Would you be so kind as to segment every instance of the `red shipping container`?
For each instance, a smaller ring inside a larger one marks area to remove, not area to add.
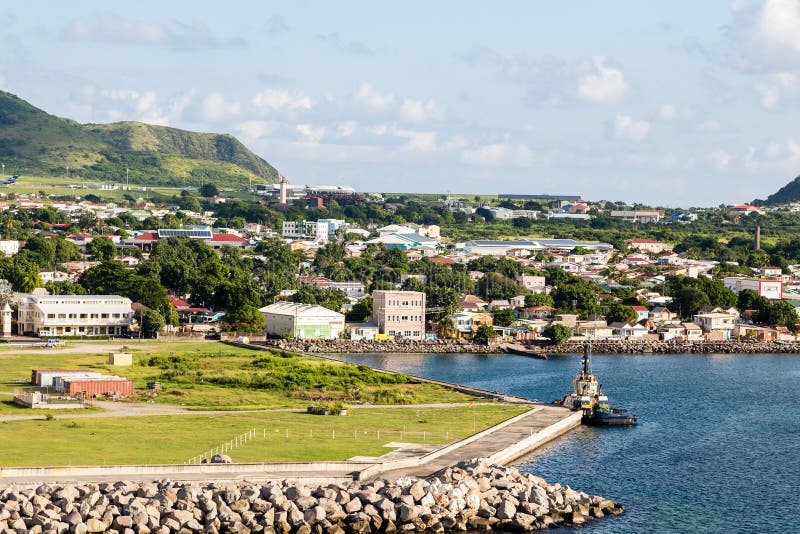
[[[100,379],[94,380],[88,380],[84,379],[78,380],[72,380],[64,379],[64,393],[70,396],[77,396],[85,394],[88,398],[97,395],[113,394],[132,395],[134,391],[133,381],[127,380],[104,380]]]

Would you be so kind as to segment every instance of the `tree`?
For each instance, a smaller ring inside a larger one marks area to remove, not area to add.
[[[95,237],[88,245],[88,251],[92,260],[101,261],[114,259],[116,255],[116,246],[110,238],[103,236]]]
[[[501,309],[493,312],[494,318],[494,323],[498,326],[508,326],[513,323],[517,319],[512,309]]]
[[[609,308],[606,318],[609,323],[615,322],[626,323],[634,323],[637,318],[637,313],[631,308],[622,304],[614,302]]]
[[[677,307],[683,318],[690,318],[699,312],[700,308],[710,305],[711,302],[707,294],[701,290],[693,287],[684,287],[673,298],[673,305]]]
[[[769,304],[767,315],[767,321],[770,326],[784,326],[788,328],[793,332],[797,332],[798,320],[798,316],[793,306],[787,302],[782,300],[774,301]]]
[[[369,319],[372,313],[372,297],[364,297],[354,304],[351,309],[347,312],[345,317],[348,322],[361,322]]]
[[[204,183],[199,189],[199,194],[204,197],[208,198],[213,197],[219,194],[219,190],[215,184],[211,183]]]
[[[547,337],[554,344],[561,344],[569,340],[573,334],[572,329],[562,324],[553,324],[544,329],[542,333],[544,337]]]
[[[226,321],[230,329],[234,331],[241,332],[261,333],[264,328],[264,315],[254,306],[246,304],[226,315]]]
[[[489,325],[484,323],[479,326],[473,336],[473,341],[477,343],[488,344],[489,339],[497,336],[497,332]]]
[[[531,307],[544,306],[553,307],[554,304],[553,299],[550,295],[543,293],[533,293],[525,296],[525,307]]]
[[[181,196],[179,203],[180,208],[187,211],[198,212],[202,211],[202,207],[199,200],[196,196],[191,195]]]
[[[165,319],[159,312],[150,309],[142,311],[140,318],[141,323],[140,326],[143,337],[150,338],[155,338],[160,331],[165,327]]]
[[[343,291],[336,289],[326,289],[308,284],[303,284],[291,298],[292,302],[308,304],[318,305],[337,312],[341,312],[342,306],[349,300],[347,296]]]

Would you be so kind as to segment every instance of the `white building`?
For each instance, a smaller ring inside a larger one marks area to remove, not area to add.
[[[755,291],[760,296],[773,300],[780,300],[782,297],[783,281],[779,280],[771,280],[754,278],[734,277],[724,277],[723,282],[724,286],[738,294],[741,290],[748,289]]]
[[[344,315],[320,306],[289,302],[279,302],[263,307],[259,311],[263,314],[265,321],[265,332],[268,337],[288,337],[304,339],[337,339],[344,330],[345,326]]]
[[[126,333],[133,321],[132,303],[130,299],[116,295],[30,295],[21,295],[19,300],[18,323],[18,333],[45,336],[67,336],[120,335]]]
[[[19,241],[15,240],[0,240],[0,251],[7,256],[12,256],[18,253],[20,248]]]
[[[310,240],[328,240],[330,235],[330,227],[327,222],[317,221],[284,221],[282,229],[282,237],[285,239]]]

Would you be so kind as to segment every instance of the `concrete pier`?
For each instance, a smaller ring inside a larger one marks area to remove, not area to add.
[[[414,444],[401,444],[397,450],[376,458],[359,458],[341,462],[304,462],[282,463],[145,465],[113,465],[109,466],[0,468],[0,486],[41,484],[45,482],[58,483],[104,482],[121,480],[144,481],[167,478],[176,481],[242,481],[291,480],[304,483],[317,483],[321,481],[364,480],[379,478],[395,479],[405,475],[423,477],[462,460],[481,457],[498,464],[505,464],[580,425],[581,413],[554,406],[538,405],[528,411],[474,435],[434,450]]]

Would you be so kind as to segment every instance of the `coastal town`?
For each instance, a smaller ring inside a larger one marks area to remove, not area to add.
[[[578,196],[524,194],[500,195],[493,200],[450,196],[410,201],[389,195],[357,192],[346,186],[292,186],[283,178],[277,185],[256,187],[246,194],[223,192],[211,183],[201,188],[184,188],[167,201],[146,200],[133,189],[111,184],[93,192],[76,190],[75,195],[19,194],[10,186],[0,203],[4,224],[0,273],[5,278],[1,333],[6,339],[105,337],[197,339],[208,336],[246,336],[251,339],[374,341],[378,351],[382,341],[467,341],[482,344],[616,340],[657,342],[794,341],[800,303],[800,264],[769,265],[771,256],[762,250],[760,218],[796,210],[793,204],[769,210],[751,205],[734,205],[723,209],[667,212],[654,209],[620,209],[611,203],[582,201]],[[738,243],[748,251],[747,264],[703,256],[684,245],[638,236],[664,228],[692,225],[698,217],[747,222],[755,228],[750,242]],[[477,239],[487,221],[504,221],[523,231],[539,220],[560,220],[566,236]],[[617,220],[615,243],[565,237],[575,233],[571,226],[603,219]],[[197,280],[186,270],[203,256],[227,271],[221,276],[238,280]],[[447,234],[446,221],[457,220],[461,231],[474,232],[476,239],[457,240]],[[101,198],[103,192],[125,193],[113,200]],[[345,213],[345,218],[307,216]],[[187,255],[174,257],[176,248]]]

